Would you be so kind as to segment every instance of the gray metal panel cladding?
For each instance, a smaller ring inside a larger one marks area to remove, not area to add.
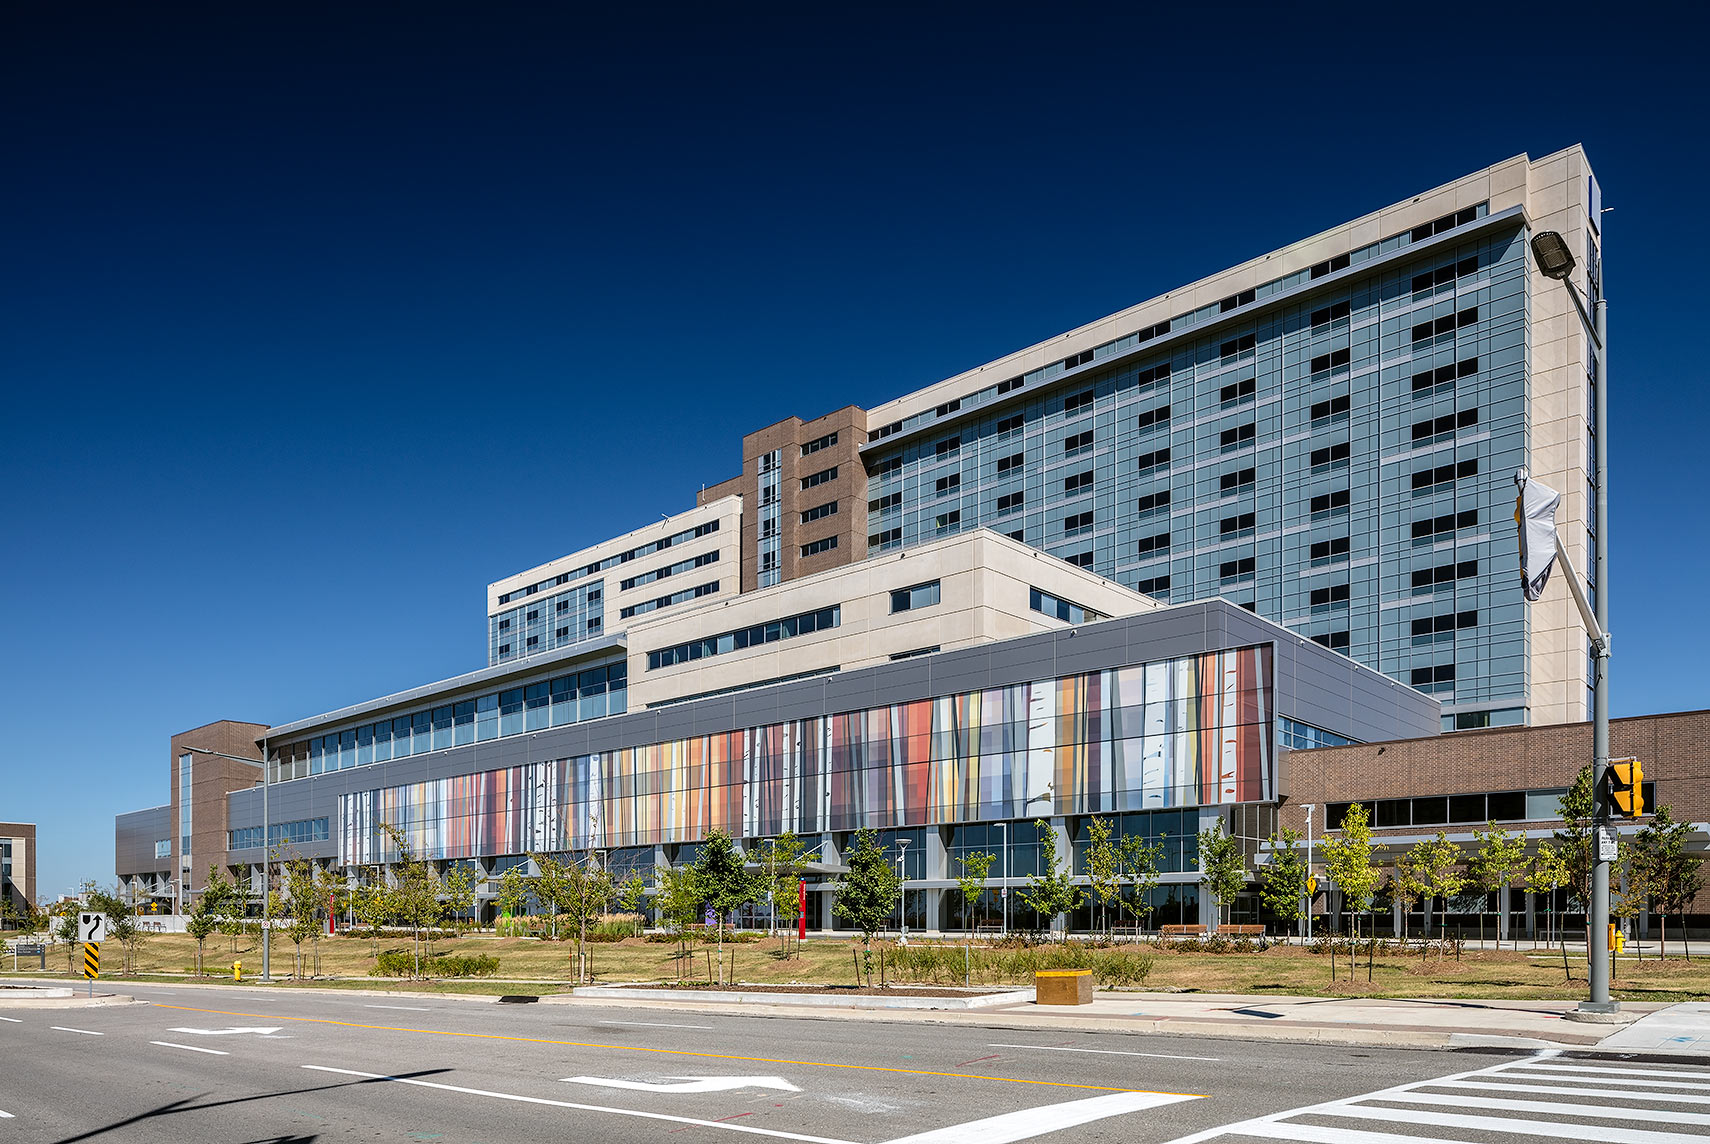
[[[171,857],[155,858],[154,853],[154,842],[172,837],[171,806],[162,806],[115,815],[115,874],[128,874],[170,869]]]

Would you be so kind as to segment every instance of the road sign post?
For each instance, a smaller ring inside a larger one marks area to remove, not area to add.
[[[89,981],[88,995],[92,997],[93,981],[99,977],[99,956],[100,942],[88,942],[83,944],[84,954],[84,969],[85,977]]]

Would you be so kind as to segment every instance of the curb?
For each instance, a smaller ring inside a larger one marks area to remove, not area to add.
[[[759,1005],[847,1010],[943,1010],[964,1011],[1034,1002],[1034,988],[1027,988],[1006,992],[970,995],[965,997],[941,997],[858,995],[819,995],[759,992],[749,993],[700,990],[672,990],[643,989],[618,986],[583,986],[572,989],[572,996],[594,1000],[607,999],[650,1002],[682,1001],[743,1006],[747,1009]],[[549,1003],[565,1003],[563,993],[544,999]]]

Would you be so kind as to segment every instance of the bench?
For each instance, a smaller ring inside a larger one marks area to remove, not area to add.
[[[1159,928],[1159,936],[1163,939],[1179,937],[1196,937],[1205,935],[1206,931],[1205,925],[1164,925]]]
[[[38,943],[25,943],[20,942],[12,944],[11,949],[14,959],[14,969],[16,969],[18,957],[34,957],[38,959],[38,968],[45,969],[46,945]]]
[[[1217,932],[1218,936],[1241,937],[1263,937],[1265,933],[1264,925],[1250,924],[1219,925]]]

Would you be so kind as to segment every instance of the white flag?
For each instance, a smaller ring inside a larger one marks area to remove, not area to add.
[[[1515,518],[1518,525],[1523,592],[1527,601],[1537,601],[1543,593],[1557,556],[1557,541],[1555,513],[1562,495],[1536,480],[1527,480],[1522,486],[1516,502]]]

